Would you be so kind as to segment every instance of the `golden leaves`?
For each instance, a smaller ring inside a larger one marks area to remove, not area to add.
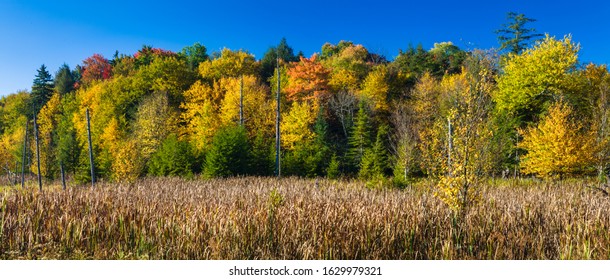
[[[523,159],[522,168],[524,172],[546,178],[560,177],[564,175],[576,173],[583,170],[586,165],[591,162],[594,147],[591,133],[583,133],[581,125],[577,122],[571,120],[572,108],[563,101],[560,100],[551,107],[546,117],[535,127],[520,131],[524,138],[519,147],[527,150],[527,153]]]

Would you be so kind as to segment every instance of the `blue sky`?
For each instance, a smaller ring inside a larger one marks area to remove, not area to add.
[[[610,63],[610,4],[606,1],[508,1],[391,1],[381,0],[361,2],[357,1],[238,1],[234,0],[212,1],[76,1],[26,1],[0,0],[0,96],[22,89],[29,89],[37,69],[44,63],[53,75],[64,62],[73,67],[96,52],[110,58],[117,49],[121,53],[132,54],[144,44],[175,51],[197,42],[204,44],[210,53],[224,47],[249,50],[259,59],[269,47],[278,43],[283,36],[296,51],[302,50],[307,56],[320,51],[322,44],[350,40],[391,59],[395,57],[400,49],[420,43],[428,50],[436,42],[450,41],[464,49],[498,47],[496,36],[493,32],[506,22],[506,12],[514,11],[539,20],[531,25],[540,32],[562,37],[566,34],[572,34],[574,41],[581,43],[580,61],[604,64]]]

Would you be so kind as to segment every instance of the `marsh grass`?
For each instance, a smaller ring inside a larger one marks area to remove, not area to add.
[[[483,200],[460,220],[433,195],[429,182],[422,182],[404,190],[390,189],[369,189],[363,183],[347,181],[259,178],[247,177],[209,180],[189,180],[174,178],[144,179],[131,184],[103,183],[94,187],[73,187],[63,191],[57,186],[40,193],[34,188],[6,188],[0,192],[0,258],[5,259],[610,259],[610,200],[587,188],[584,181],[558,183],[507,181],[496,181],[483,188]]]

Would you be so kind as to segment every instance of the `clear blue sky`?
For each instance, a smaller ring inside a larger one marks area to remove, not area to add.
[[[493,32],[506,22],[506,12],[514,11],[539,20],[532,24],[539,32],[561,37],[566,34],[572,34],[574,40],[581,43],[580,61],[604,64],[610,63],[610,4],[606,1],[524,1],[519,0],[481,1],[388,1],[384,0],[366,1],[240,1],[231,0],[199,1],[131,1],[127,0],[83,1],[36,1],[0,0],[0,96],[30,87],[37,69],[44,63],[53,75],[63,62],[73,67],[96,52],[110,58],[117,49],[121,53],[132,54],[145,44],[176,51],[196,42],[204,44],[210,53],[224,47],[249,50],[259,59],[269,46],[276,45],[283,36],[296,51],[302,50],[307,56],[319,51],[324,42],[336,43],[342,40],[351,40],[393,60],[399,49],[406,49],[410,43],[421,43],[427,50],[436,42],[450,41],[464,49],[498,47],[496,36]]]

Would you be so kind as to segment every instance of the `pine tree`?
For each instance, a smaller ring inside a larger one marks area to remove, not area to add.
[[[44,64],[37,70],[37,74],[33,82],[31,94],[31,109],[33,114],[37,114],[40,110],[47,102],[51,97],[53,93],[54,86],[52,77]]]
[[[192,148],[188,142],[179,140],[175,134],[171,134],[163,141],[160,147],[152,156],[148,164],[148,170],[149,174],[160,176],[192,176],[192,167],[195,161],[195,159]]]
[[[260,62],[261,64],[260,75],[265,82],[274,75],[275,68],[277,67],[277,58],[279,57],[281,61],[285,63],[292,62],[299,62],[299,56],[295,56],[293,50],[287,43],[286,38],[282,38],[282,39],[278,45],[274,47],[270,47],[264,55]]]
[[[209,151],[206,156],[206,161],[204,171],[205,177],[225,177],[239,175],[245,175],[249,173],[249,166],[248,162],[249,156],[249,144],[244,126],[232,126],[220,129],[214,137]]]
[[[67,64],[63,64],[55,74],[55,90],[62,96],[74,90],[75,80],[72,72]]]
[[[528,18],[523,14],[518,14],[514,12],[510,12],[506,15],[510,23],[503,25],[503,29],[496,30],[496,34],[498,34],[498,39],[501,45],[500,50],[508,49],[512,54],[519,54],[527,48],[531,40],[542,36],[541,34],[537,34],[535,28],[525,28],[526,23],[535,22],[535,19]]]
[[[348,158],[353,168],[357,168],[359,166],[362,159],[367,148],[371,147],[371,130],[372,130],[365,102],[360,102],[358,111],[353,125],[351,134],[348,140],[348,145],[349,147],[347,153]]]
[[[387,126],[383,126],[378,129],[375,144],[367,149],[366,150],[362,158],[360,166],[359,177],[364,180],[378,180],[384,178],[389,169],[388,158],[388,152],[386,146],[386,141],[388,130]]]

